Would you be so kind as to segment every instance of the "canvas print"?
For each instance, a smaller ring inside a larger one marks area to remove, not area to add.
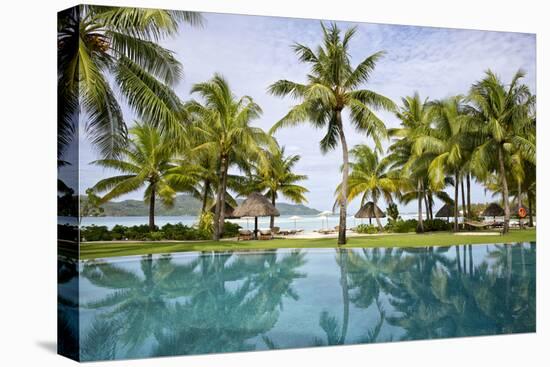
[[[58,354],[80,361],[93,361],[494,335],[536,332],[536,38],[533,34],[153,9],[80,5],[58,13]]]

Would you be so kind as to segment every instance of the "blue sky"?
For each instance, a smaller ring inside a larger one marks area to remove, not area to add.
[[[342,29],[357,25],[357,33],[350,46],[352,61],[355,65],[374,52],[384,50],[387,54],[378,64],[367,87],[400,103],[401,97],[418,91],[423,98],[435,99],[466,93],[471,83],[481,78],[485,69],[492,68],[506,83],[520,67],[528,73],[524,81],[535,92],[535,63],[536,57],[535,36],[531,34],[345,22],[337,22]],[[288,79],[301,82],[305,80],[307,66],[299,63],[290,46],[296,42],[316,47],[322,37],[319,20],[216,14],[206,14],[206,25],[202,29],[183,26],[176,38],[164,42],[164,46],[174,51],[184,67],[184,77],[175,90],[182,99],[188,99],[191,85],[208,79],[216,72],[224,74],[236,95],[251,95],[263,108],[263,116],[253,124],[268,129],[289,110],[295,101],[271,96],[266,93],[267,86],[279,79]],[[309,206],[322,210],[331,209],[334,200],[333,192],[340,179],[341,148],[322,156],[318,144],[324,133],[305,124],[299,127],[281,130],[275,135],[288,153],[302,155],[295,171],[309,176],[304,184],[310,191],[307,195]],[[85,135],[80,137],[80,193],[100,179],[115,173],[87,164],[97,158]],[[373,144],[370,140],[347,125],[346,130],[350,147],[359,143]],[[480,185],[475,184],[472,193],[474,202],[483,202],[491,200]],[[396,127],[400,123],[391,113],[378,113],[388,127]],[[131,125],[135,116],[123,105],[126,121]],[[136,192],[120,199],[141,198],[143,192]],[[402,211],[414,211],[415,203],[401,207]],[[358,200],[350,205],[352,211],[358,208]]]

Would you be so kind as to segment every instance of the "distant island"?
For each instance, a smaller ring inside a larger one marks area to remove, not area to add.
[[[201,205],[200,201],[193,197],[188,195],[183,194],[177,196],[173,208],[167,208],[158,201],[156,216],[195,216],[200,211]],[[104,211],[103,216],[148,216],[148,207],[142,200],[125,200],[118,202],[109,202],[102,205]],[[281,215],[315,215],[320,213],[320,211],[300,204],[277,203],[276,206]],[[244,200],[239,198],[236,202],[240,203]]]

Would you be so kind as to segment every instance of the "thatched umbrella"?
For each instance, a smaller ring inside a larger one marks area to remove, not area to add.
[[[445,204],[435,215],[436,218],[447,218],[447,222],[449,222],[449,218],[453,216],[454,216],[454,206],[449,204]]]
[[[355,218],[369,218],[369,224],[372,224],[372,218],[376,218],[377,217],[381,218],[385,218],[386,216],[384,212],[377,206],[371,201],[369,201],[359,209],[359,211],[355,214]]]
[[[224,218],[227,219],[235,219],[238,218],[234,216],[234,208],[226,202],[224,208]],[[216,205],[215,204],[210,208],[210,212],[215,213],[215,209]]]
[[[494,220],[496,216],[504,216],[505,214],[504,209],[499,205],[495,203],[492,203],[483,211],[482,216],[487,217],[493,216]]]
[[[279,216],[280,214],[278,210],[272,205],[266,197],[261,194],[257,192],[252,192],[234,211],[232,216],[239,217],[246,217],[244,216],[254,217],[255,223],[255,227],[254,232],[255,238],[257,238],[258,228],[258,217],[271,216]]]

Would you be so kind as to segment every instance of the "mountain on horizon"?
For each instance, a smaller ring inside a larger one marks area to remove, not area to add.
[[[167,208],[158,201],[156,216],[172,216],[197,215],[201,208],[201,202],[190,195],[182,194],[176,197],[173,208]],[[105,216],[148,216],[148,206],[141,200],[136,200],[130,199],[117,202],[112,201],[102,205]],[[320,211],[301,204],[277,203],[276,206],[281,215],[315,215],[320,213]],[[244,199],[237,199],[237,203],[241,203]]]

